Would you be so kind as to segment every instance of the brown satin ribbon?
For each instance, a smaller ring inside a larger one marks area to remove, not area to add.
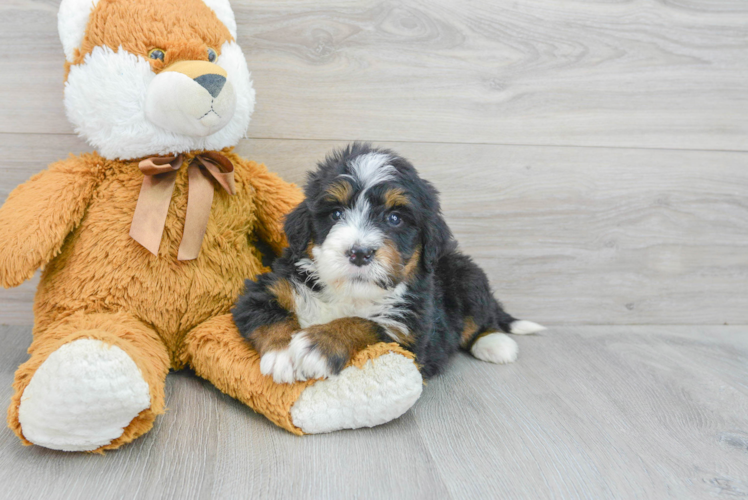
[[[211,175],[230,195],[235,195],[234,168],[230,160],[221,154],[213,152],[204,152],[194,157],[188,168],[188,200],[183,234],[178,253],[178,261],[197,259],[208,223],[214,192],[214,188],[210,179]],[[152,253],[157,256],[177,175],[185,159],[182,154],[174,156],[152,157],[140,162],[139,167],[144,176],[129,235]]]

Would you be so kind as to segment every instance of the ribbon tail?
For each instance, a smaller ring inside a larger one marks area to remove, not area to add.
[[[188,167],[189,186],[187,207],[183,234],[178,253],[178,261],[193,260],[198,257],[210,215],[214,192],[214,187],[211,181],[203,172],[198,165],[192,164]]]
[[[136,208],[134,213],[130,231],[130,236],[154,255],[157,256],[176,179],[177,171],[154,175],[146,175],[143,180]]]

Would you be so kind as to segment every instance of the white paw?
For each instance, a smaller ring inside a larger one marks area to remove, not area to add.
[[[523,320],[518,320],[510,323],[510,333],[515,334],[521,335],[526,334],[531,334],[546,330],[546,327],[531,321]]]
[[[262,375],[271,375],[276,383],[291,383],[295,381],[293,363],[288,348],[282,350],[268,351],[261,358],[260,368]]]
[[[325,378],[330,377],[332,373],[328,365],[327,359],[318,351],[312,347],[305,331],[301,331],[293,335],[292,339],[289,345],[289,352],[293,361],[295,380],[304,381],[310,379]]]
[[[484,361],[501,364],[513,362],[518,358],[518,346],[516,342],[505,334],[501,333],[492,333],[479,338],[473,345],[470,352],[477,358]]]
[[[63,346],[49,356],[35,373],[22,395],[19,410],[19,419],[24,437],[33,443],[48,448],[66,451],[91,451],[108,444],[122,435],[123,431],[140,412],[150,407],[150,390],[135,362],[121,349],[94,339],[79,339]]]
[[[291,409],[291,414],[294,424],[308,434],[330,432],[345,429],[354,429],[379,425],[395,419],[410,409],[420,396],[423,386],[423,379],[415,363],[411,360],[399,354],[389,353],[367,362],[361,369],[351,366],[344,369],[338,376],[317,382],[304,390]]]

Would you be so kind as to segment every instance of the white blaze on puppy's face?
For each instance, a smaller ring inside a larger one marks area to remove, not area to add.
[[[354,158],[350,165],[351,174],[345,174],[339,177],[350,179],[355,185],[360,186],[360,191],[349,207],[343,210],[341,219],[333,226],[322,243],[311,248],[318,277],[327,285],[336,288],[345,287],[348,293],[358,296],[365,296],[378,293],[370,288],[376,288],[388,283],[391,271],[378,257],[376,252],[384,245],[385,235],[371,221],[371,204],[367,196],[370,188],[393,179],[396,172],[395,168],[388,164],[390,156],[379,153],[369,153]],[[350,263],[349,252],[355,247],[370,249],[376,251],[369,265],[360,266]]]

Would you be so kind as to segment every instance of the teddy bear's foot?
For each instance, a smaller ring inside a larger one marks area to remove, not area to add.
[[[305,433],[322,433],[345,429],[354,429],[364,427],[371,427],[388,422],[400,416],[412,407],[421,394],[423,386],[422,376],[413,360],[402,355],[390,352],[368,361],[360,368],[350,366],[342,371],[338,376],[319,381],[305,389],[290,410],[294,425],[298,427]]]
[[[30,442],[48,448],[66,451],[92,451],[109,444],[121,436],[132,420],[151,405],[149,387],[135,363],[121,348],[109,345],[99,340],[82,338],[61,346],[47,358],[34,374],[21,398],[18,417],[24,437]]]

